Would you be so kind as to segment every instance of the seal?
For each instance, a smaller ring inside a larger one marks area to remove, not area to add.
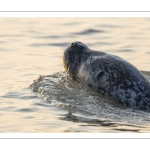
[[[98,51],[92,50],[89,48],[84,44],[80,42],[74,42],[64,51],[63,56],[63,61],[64,67],[69,76],[73,79],[80,82],[80,81],[84,84],[88,86],[95,91],[100,93],[105,96],[109,96],[111,98],[127,107],[146,111],[150,111],[150,83],[140,71],[134,66],[125,60],[117,56]]]

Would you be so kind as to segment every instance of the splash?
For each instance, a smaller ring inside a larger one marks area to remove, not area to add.
[[[51,75],[41,76],[36,80],[34,80],[30,87],[34,93],[40,97],[47,103],[55,107],[69,111],[69,113],[80,114],[81,114],[85,117],[89,117],[89,116],[101,119],[110,120],[121,123],[134,124],[138,125],[149,124],[150,119],[150,115],[149,113],[137,110],[133,110],[125,107],[121,105],[109,98],[101,95],[92,91],[85,86],[81,83],[78,83],[70,79],[65,72],[58,72]]]

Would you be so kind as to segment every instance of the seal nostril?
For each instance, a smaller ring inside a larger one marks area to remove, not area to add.
[[[70,45],[73,46],[75,44],[73,43]]]

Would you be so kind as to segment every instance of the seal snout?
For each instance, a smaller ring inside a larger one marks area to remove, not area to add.
[[[77,42],[72,42],[66,49],[64,52],[63,57],[63,62],[65,70],[69,73],[70,77],[71,75],[72,77],[77,75],[78,69],[81,63],[85,61],[86,58],[87,60],[88,55],[87,57],[86,51],[89,50],[87,46],[80,42],[76,41]]]
[[[82,50],[87,50],[88,48],[86,45],[81,42],[77,41],[73,42],[68,46],[70,47],[67,47],[71,49]]]
[[[69,47],[71,48],[75,47],[79,47],[82,43],[77,41],[76,42],[72,42]]]

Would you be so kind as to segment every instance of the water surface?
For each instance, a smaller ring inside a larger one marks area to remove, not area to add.
[[[126,108],[109,99],[91,91],[82,85],[74,83],[68,79],[63,67],[62,60],[62,54],[65,48],[73,41],[80,41],[84,43],[92,49],[102,51],[122,57],[131,63],[144,73],[150,82],[150,41],[150,18],[0,18],[0,69],[1,73],[0,96],[0,118],[1,116],[0,132],[99,132],[150,132],[150,113]]]

